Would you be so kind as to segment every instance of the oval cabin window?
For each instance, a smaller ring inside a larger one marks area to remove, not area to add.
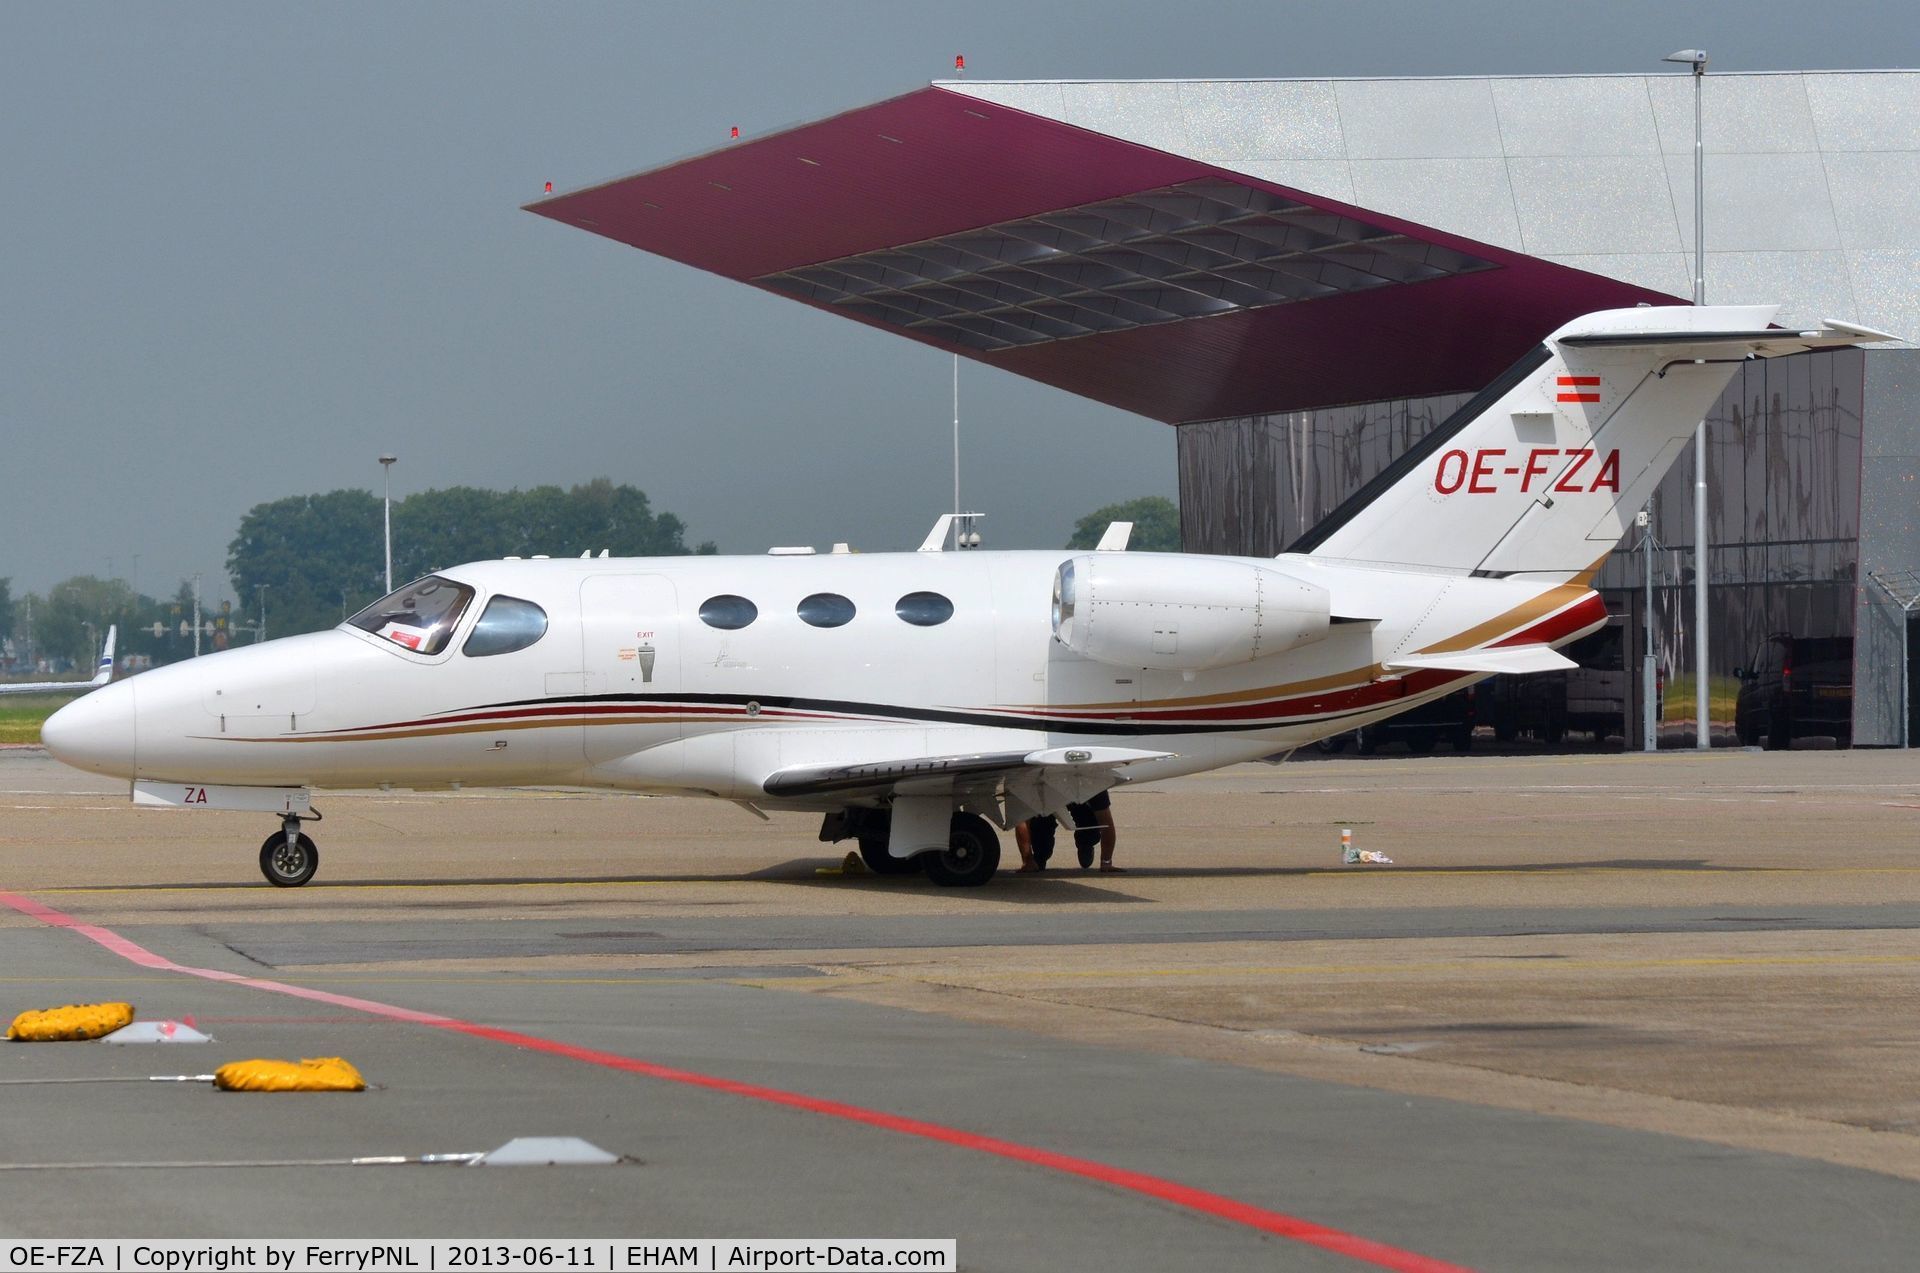
[[[895,609],[897,617],[903,621],[914,626],[931,627],[944,623],[951,618],[954,612],[954,606],[950,599],[939,593],[927,591],[908,593],[897,601]]]
[[[754,622],[757,617],[757,608],[753,602],[739,595],[723,594],[708,599],[699,608],[698,614],[703,622],[713,628],[732,631],[742,629]]]
[[[830,593],[819,593],[808,596],[799,603],[797,612],[802,621],[812,626],[826,628],[842,626],[850,621],[856,613],[854,603],[843,595]]]

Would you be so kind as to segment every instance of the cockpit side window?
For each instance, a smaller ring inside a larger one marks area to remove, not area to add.
[[[482,657],[509,653],[530,647],[548,631],[548,615],[534,602],[499,594],[490,600],[462,647],[462,653],[470,657]]]
[[[444,651],[458,622],[474,596],[473,588],[439,576],[428,576],[403,587],[347,620],[349,624],[426,656]]]

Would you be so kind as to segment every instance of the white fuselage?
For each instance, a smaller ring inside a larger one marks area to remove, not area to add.
[[[320,787],[557,784],[707,795],[791,807],[831,807],[835,799],[772,800],[762,784],[783,767],[1111,743],[1171,754],[1129,770],[1132,782],[1189,773],[1279,752],[1404,710],[1479,678],[1453,671],[1382,672],[1382,660],[1416,651],[1486,645],[1513,638],[1561,646],[1605,620],[1598,596],[1565,576],[1504,579],[1367,567],[1301,557],[1242,559],[1325,587],[1339,617],[1317,642],[1231,666],[1192,672],[1118,666],[1081,657],[1055,639],[1048,594],[1067,551],[970,552],[493,561],[439,572],[475,591],[442,650],[426,655],[356,627],[281,639],[155,670],[98,691],[49,721],[47,743],[63,760],[98,772],[153,781]],[[494,596],[531,600],[547,614],[545,635],[513,653],[473,658],[461,646]],[[854,617],[836,627],[813,626],[799,615],[802,600],[820,593],[850,600]],[[709,625],[699,612],[718,595],[750,600],[758,617],[733,631]],[[931,592],[952,603],[951,618],[921,627],[895,613],[903,596]],[[1160,569],[1223,559],[1151,554]]]

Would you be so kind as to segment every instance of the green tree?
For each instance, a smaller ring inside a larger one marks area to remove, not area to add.
[[[71,578],[51,587],[43,603],[35,604],[33,616],[33,640],[40,656],[52,659],[64,659],[77,666],[90,668],[109,625],[119,625],[124,638],[129,634],[142,613],[141,600],[124,581],[84,576]]]
[[[267,586],[268,632],[283,635],[324,629],[340,622],[344,593],[349,609],[359,609],[383,593],[382,502],[367,490],[338,490],[324,494],[296,496],[257,505],[243,517],[238,533],[230,545],[227,564],[238,608],[258,618],[258,587]]]
[[[1067,546],[1073,549],[1093,549],[1111,521],[1132,521],[1134,526],[1129,544],[1130,550],[1176,552],[1181,550],[1180,519],[1178,505],[1163,497],[1150,496],[1105,506],[1080,519]]]
[[[396,503],[392,509],[395,584],[470,561],[543,554],[558,557],[607,550],[614,556],[686,555],[685,527],[678,517],[653,511],[644,491],[599,479],[567,490],[553,485],[505,492],[462,486],[416,493]],[[343,606],[351,614],[383,593],[384,559],[381,500],[367,492],[344,490],[259,504],[247,513],[229,550],[228,567],[240,609],[257,618],[257,587],[267,585],[268,630],[276,636],[319,630],[339,623]]]
[[[394,508],[395,582],[466,562],[509,556],[575,556],[607,550],[614,556],[666,556],[688,554],[684,523],[672,514],[653,512],[648,497],[639,489],[602,478],[570,489],[548,486],[502,492],[466,487],[421,492],[405,499]]]

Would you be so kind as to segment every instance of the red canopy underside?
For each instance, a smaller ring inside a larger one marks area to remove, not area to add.
[[[529,205],[529,211],[1127,410],[1171,423],[1478,389],[1558,325],[1587,311],[1678,299],[932,86],[812,124]],[[1227,203],[1188,200],[1172,186],[1219,194]]]

